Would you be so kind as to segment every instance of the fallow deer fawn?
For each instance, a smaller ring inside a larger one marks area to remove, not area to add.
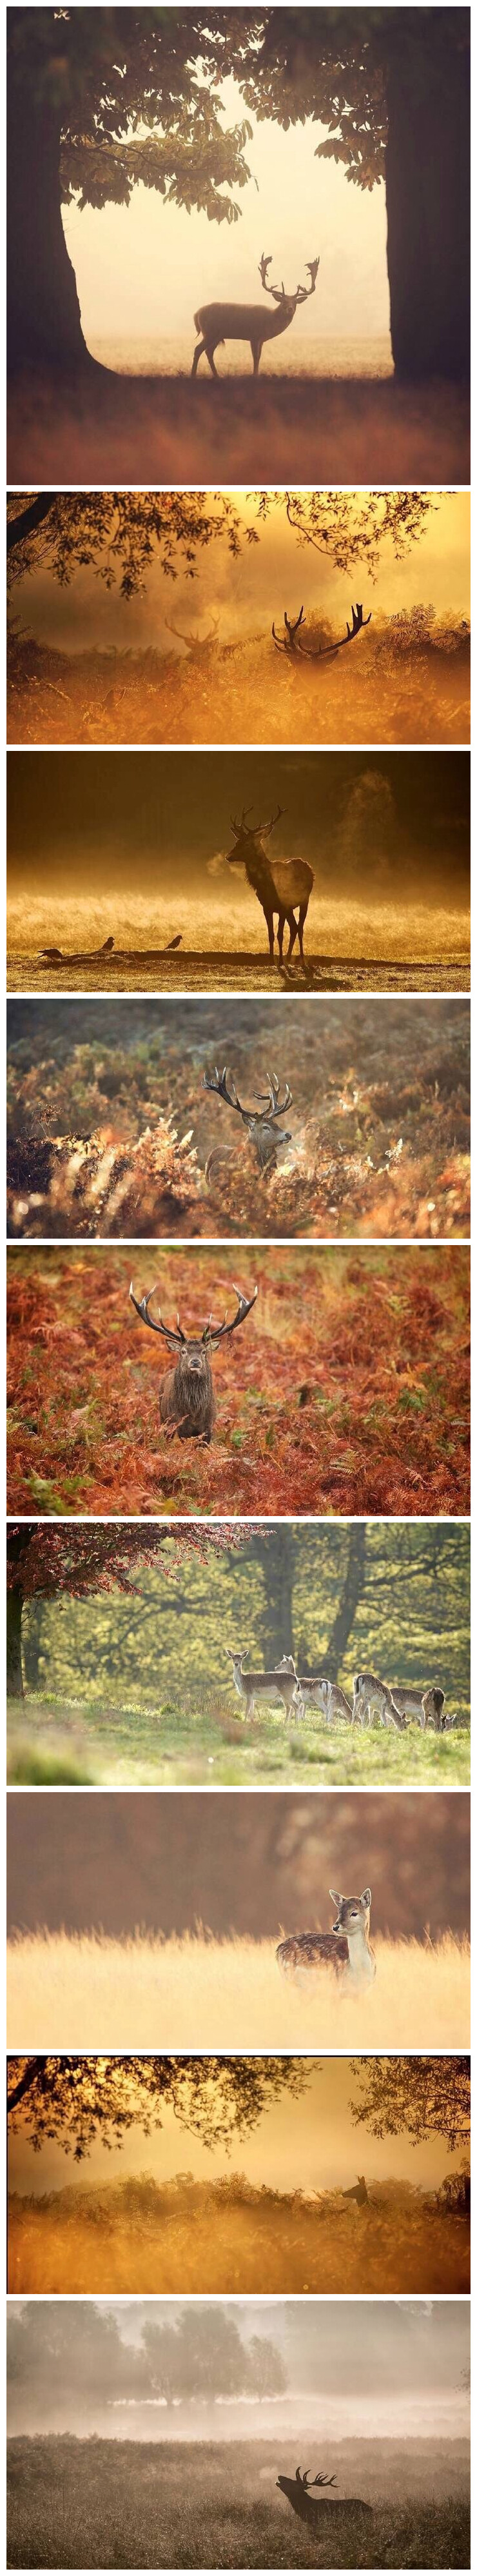
[[[243,1665],[247,1648],[240,1653],[226,1649],[227,1656],[232,1660],[234,1685],[243,1707],[246,1721],[253,1721],[256,1699],[281,1699],[289,1718],[296,1694],[297,1682],[296,1668],[292,1657],[283,1657],[276,1667],[266,1672],[253,1670],[244,1674]]]
[[[276,1959],[281,1972],[297,1986],[305,1988],[313,1975],[324,1967],[331,1968],[342,1987],[358,1992],[375,1980],[376,1962],[369,1940],[371,1893],[369,1886],[358,1897],[347,1898],[333,1890],[329,1891],[338,1913],[331,1932],[325,1934],[308,1932],[287,1937],[277,1946]]]

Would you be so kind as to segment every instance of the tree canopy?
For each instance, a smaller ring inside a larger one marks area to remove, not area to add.
[[[91,1593],[135,1593],[142,1568],[158,1572],[169,1580],[186,1557],[195,1558],[205,1565],[210,1551],[219,1558],[224,1551],[241,1549],[250,1538],[250,1525],[236,1529],[232,1523],[223,1522],[214,1527],[197,1522],[182,1525],[163,1523],[151,1530],[125,1523],[50,1523],[38,1521],[17,1523],[12,1521],[7,1525],[7,1593],[20,1589],[25,1599],[53,1599],[65,1592],[79,1600]]]
[[[7,551],[11,573],[19,580],[42,566],[64,586],[79,568],[90,568],[109,588],[118,580],[121,594],[127,600],[144,588],[151,565],[158,558],[162,572],[170,578],[195,578],[197,553],[214,541],[224,539],[234,559],[245,545],[255,544],[273,509],[285,514],[299,546],[309,546],[344,573],[358,566],[374,580],[384,544],[390,541],[395,559],[400,561],[418,541],[437,502],[434,494],[416,490],[349,491],[334,489],[256,492],[247,496],[248,518],[243,518],[232,496],[222,491],[39,493],[25,504],[21,495],[10,494],[7,505]]]
[[[352,2105],[355,2125],[364,2125],[377,2138],[405,2133],[411,2144],[419,2144],[431,2134],[445,2139],[450,2151],[468,2143],[470,2136],[470,2057],[411,2057],[397,2056],[352,2059],[353,2074],[358,2084],[358,2098]]]
[[[247,119],[225,130],[218,91],[225,67],[222,13],[147,6],[137,9],[114,7],[11,9],[8,22],[10,83],[13,96],[26,92],[41,112],[57,111],[61,142],[61,191],[64,204],[76,197],[80,206],[129,205],[132,188],[139,182],[188,210],[203,209],[211,221],[236,223],[240,210],[228,192],[245,186],[251,173],[243,151],[253,132]]]
[[[7,2110],[11,2128],[21,2126],[35,2152],[53,2141],[80,2163],[97,2140],[107,2149],[119,2148],[130,2128],[140,2127],[146,2136],[161,2128],[164,2105],[171,2106],[180,2126],[200,2138],[207,2147],[222,2145],[227,2153],[233,2139],[249,2134],[284,2090],[298,2098],[307,2082],[306,2066],[299,2059],[268,2057],[74,2056],[38,2055],[14,2057],[8,2059]]]

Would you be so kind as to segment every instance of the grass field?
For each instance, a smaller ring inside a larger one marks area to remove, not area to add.
[[[404,1734],[379,1727],[327,1729],[317,1714],[305,1724],[287,1725],[284,1715],[264,1707],[252,1725],[235,1715],[232,1694],[218,1685],[216,1692],[199,1689],[174,1699],[168,1694],[143,1704],[33,1696],[7,1702],[7,1779],[11,1786],[196,1786],[233,1787],[299,1785],[318,1787],[467,1787],[470,1783],[470,1711],[462,1711],[458,1726],[442,1736],[411,1726]]]
[[[377,1972],[375,1983],[354,1999],[338,1989],[333,1975],[323,1970],[306,1994],[286,1984],[277,1968],[274,1943],[236,1937],[219,1942],[200,1929],[194,1936],[162,1941],[139,1930],[133,1939],[118,1941],[99,1932],[78,1935],[39,1933],[13,1936],[8,1949],[8,2045],[16,2051],[97,2049],[250,2051],[369,2050],[457,2050],[469,2047],[470,1954],[468,1941],[449,1932],[437,1942],[373,1938]]]
[[[375,2186],[368,2205],[359,2207],[336,2192],[313,2197],[250,2187],[242,2175],[225,2175],[217,2185],[187,2183],[185,2176],[161,2189],[147,2173],[100,2187],[68,2188],[39,2200],[11,2197],[8,2218],[8,2289],[14,2295],[89,2294],[313,2294],[461,2295],[470,2291],[470,2218],[421,2199],[421,2194],[395,2190],[389,2198]]]
[[[14,2439],[9,2446],[9,2522],[8,2565],[20,2567],[282,2568],[314,2566],[350,2568],[467,2568],[470,2562],[464,2444],[443,2445],[346,2443],[327,2447],[327,2468],[336,2471],[340,2492],[358,2490],[373,2506],[373,2520],[362,2523],[350,2499],[349,2512],[339,2515],[336,2539],[331,2505],[318,2504],[319,2530],[308,2533],[276,2486],[277,2472],[294,2474],[296,2441],[303,2457],[313,2408],[310,2400],[303,2406],[307,2432],[267,2442],[143,2442],[50,2436]]]
[[[119,484],[208,484],[219,460],[223,483],[322,482],[455,485],[470,480],[468,388],[446,382],[403,386],[391,375],[310,376],[308,343],[302,372],[267,373],[274,360],[265,351],[259,380],[236,373],[212,384],[206,378],[185,382],[183,374],[126,375],[103,367],[60,391],[55,379],[54,401],[49,378],[14,378],[9,387],[9,482],[65,485],[73,478],[106,487],[111,476]]]

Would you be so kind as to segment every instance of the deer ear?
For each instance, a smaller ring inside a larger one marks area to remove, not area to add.
[[[341,1894],[330,1887],[329,1892],[333,1902],[338,1908],[343,1904],[344,1900]]]
[[[360,1903],[367,1908],[369,1908],[371,1904],[371,1890],[368,1886],[362,1893],[360,1899]]]

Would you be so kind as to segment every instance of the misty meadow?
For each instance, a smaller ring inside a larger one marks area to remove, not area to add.
[[[25,505],[19,493],[8,498],[7,537],[10,588],[8,738],[12,743],[234,743],[467,744],[469,737],[469,513],[467,492],[348,491],[288,491],[39,494]],[[192,625],[189,584],[195,584]]]
[[[120,2305],[9,2302],[10,2436],[8,2452],[11,2566],[316,2566],[318,2549],[327,2566],[465,2567],[468,2563],[468,2302],[359,2303],[235,2304],[135,2303],[126,2313]]]

